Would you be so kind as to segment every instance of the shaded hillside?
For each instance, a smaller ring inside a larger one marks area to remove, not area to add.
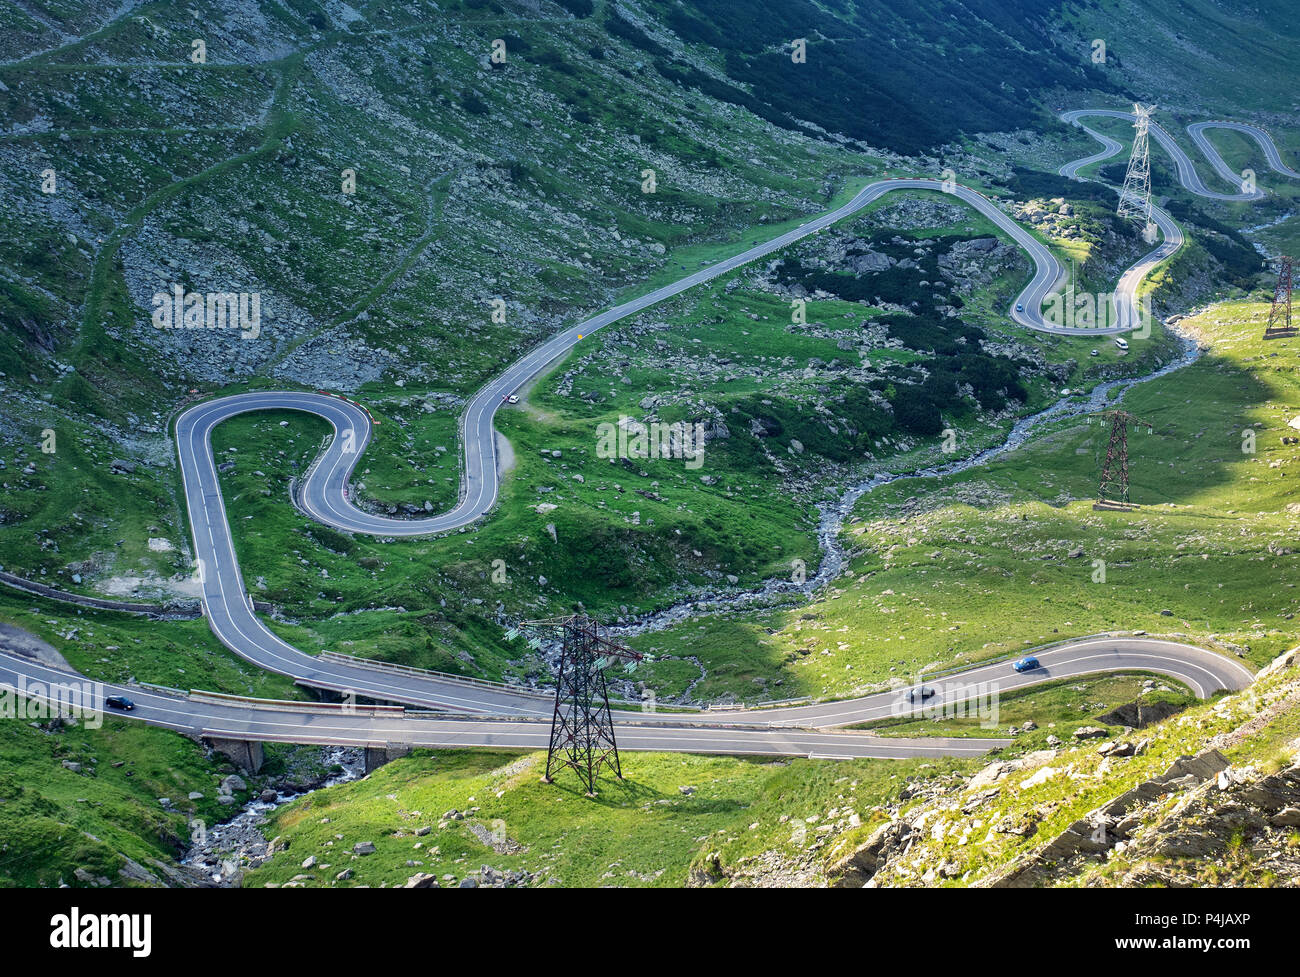
[[[1055,0],[949,0],[917,5],[897,5],[878,0],[842,0],[824,5],[802,0],[775,5],[758,0],[689,0],[682,4],[658,2],[653,7],[683,41],[723,51],[727,76],[750,89],[758,112],[776,124],[791,125],[799,119],[904,154],[919,153],[950,140],[958,133],[1019,128],[1032,123],[1043,91],[1053,89],[1094,90],[1121,94],[1122,90],[1088,59],[1086,52],[1057,48],[1049,38],[1059,5]],[[791,42],[807,39],[807,61],[799,64],[792,57]]]

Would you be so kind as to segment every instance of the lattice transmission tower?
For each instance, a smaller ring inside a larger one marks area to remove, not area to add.
[[[1123,410],[1112,410],[1093,415],[1111,419],[1111,428],[1106,457],[1102,470],[1098,498],[1095,509],[1131,508],[1129,497],[1129,477],[1127,432],[1130,425],[1147,427],[1148,433],[1152,432],[1152,425]]]
[[[1117,210],[1117,216],[1137,222],[1149,240],[1154,240],[1154,225],[1152,218],[1149,136],[1150,118],[1155,106],[1134,103],[1135,125],[1135,136]]]
[[[549,783],[561,768],[570,767],[576,771],[589,796],[595,796],[595,785],[602,765],[608,765],[621,780],[621,768],[610,707],[605,669],[613,662],[622,661],[629,672],[644,658],[641,654],[607,638],[598,624],[586,615],[577,614],[572,616],[527,622],[521,627],[533,633],[532,647],[539,647],[542,634],[560,640],[562,648],[557,677],[554,709],[544,782]]]
[[[1279,259],[1278,279],[1266,329],[1263,338],[1268,339],[1282,338],[1296,335],[1296,328],[1292,326],[1291,310],[1292,302],[1293,258],[1284,256]]]

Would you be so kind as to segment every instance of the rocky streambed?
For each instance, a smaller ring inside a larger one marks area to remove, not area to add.
[[[345,747],[327,747],[322,749],[322,764],[326,770],[342,769],[311,786],[288,782],[266,788],[248,802],[229,820],[210,826],[195,822],[191,824],[191,846],[180,863],[213,887],[238,887],[244,870],[258,867],[270,857],[270,843],[261,830],[273,810],[314,790],[358,779],[364,774],[364,750]]]

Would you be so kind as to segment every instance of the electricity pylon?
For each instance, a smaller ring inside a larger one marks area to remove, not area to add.
[[[602,764],[608,764],[618,778],[623,779],[610,709],[605,669],[611,662],[621,660],[629,672],[644,658],[641,654],[605,637],[597,623],[583,614],[526,622],[522,626],[537,635],[546,634],[563,642],[557,678],[555,701],[544,782],[550,783],[558,769],[568,766],[574,769],[586,788],[586,795],[594,798],[596,781]],[[536,636],[529,643],[535,648],[540,646],[540,638]]]
[[[1270,339],[1288,337],[1296,334],[1296,329],[1292,325],[1291,317],[1293,262],[1292,257],[1284,256],[1279,259],[1278,279],[1266,329],[1263,339]]]
[[[1128,492],[1129,484],[1127,432],[1129,424],[1145,426],[1151,433],[1152,425],[1123,410],[1112,410],[1093,415],[1111,419],[1112,423],[1106,458],[1102,471],[1098,499],[1094,507],[1098,509],[1117,508],[1127,508],[1131,505]]]
[[[1138,222],[1149,240],[1153,239],[1149,145],[1150,116],[1156,106],[1134,103],[1135,125],[1136,132],[1117,210],[1117,216]]]

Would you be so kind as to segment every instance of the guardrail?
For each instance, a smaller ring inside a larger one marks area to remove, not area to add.
[[[179,617],[194,618],[201,616],[201,608],[195,601],[175,606],[99,598],[61,590],[39,582],[26,579],[0,569],[0,582],[21,591],[45,598],[103,610],[158,616],[166,615]]]
[[[141,681],[131,681],[126,684],[134,687],[138,687],[161,693],[174,695],[180,697],[185,697],[189,694],[184,690]]]
[[[188,697],[194,701],[214,702],[220,704],[236,704],[255,709],[282,710],[289,709],[334,714],[359,715],[371,717],[402,718],[405,714],[405,707],[398,705],[361,705],[350,703],[305,702],[294,700],[267,699],[201,690],[190,690]]]
[[[507,683],[364,658],[331,651],[323,651],[317,657],[322,660],[400,674],[442,680],[497,690],[528,698],[550,701],[554,695],[554,689],[533,690]],[[661,703],[662,711],[707,712],[709,707],[671,703]],[[643,701],[611,697],[611,706],[637,710],[643,708]],[[320,685],[315,681],[301,684]],[[809,699],[788,701],[813,701]]]
[[[628,700],[615,697],[610,697],[611,707],[624,711],[647,712],[653,712],[659,714],[671,714],[677,712],[689,713],[704,712],[708,711],[708,707],[689,704],[683,704],[656,701],[653,710],[646,709],[648,700]]]
[[[527,689],[507,683],[410,666],[374,660],[332,651],[324,651],[317,657],[322,660],[388,672],[449,681],[481,687],[496,689],[518,695],[536,698],[549,699],[551,694]]]
[[[389,745],[389,741],[369,739],[360,737],[307,735],[295,733],[261,732],[254,733],[244,730],[221,730],[204,727],[199,734],[202,739],[217,740],[229,740],[245,742],[276,742],[308,745],[341,746],[382,749]]]
[[[782,700],[767,700],[751,704],[741,703],[732,703],[712,704],[700,707],[702,711],[709,712],[734,711],[739,710],[755,711],[799,705],[811,704],[817,701],[813,697],[805,696],[806,697],[789,698]]]

